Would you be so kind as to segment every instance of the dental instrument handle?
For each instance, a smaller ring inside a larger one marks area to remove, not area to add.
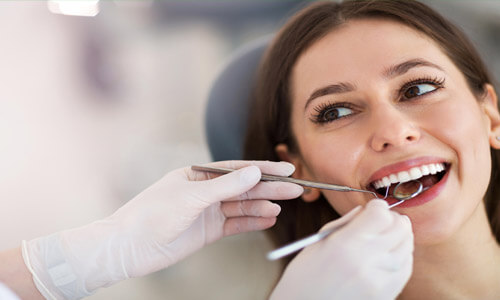
[[[268,260],[276,260],[296,252],[308,246],[320,241],[328,236],[333,233],[340,229],[348,223],[348,221],[336,224],[335,226],[308,236],[293,242],[269,252],[268,252],[266,256]],[[408,199],[404,199],[388,206],[390,208],[394,207],[402,203]]]
[[[377,197],[376,193],[366,190],[357,189],[339,185],[323,183],[309,181],[290,177],[262,174],[261,177],[261,181],[277,181],[294,183],[302,186],[321,189],[348,192],[348,191],[369,193]],[[219,168],[194,165],[190,168],[196,171],[200,171],[225,174],[235,171],[233,169]]]
[[[272,251],[268,252],[266,256],[268,260],[276,260],[296,252],[308,246],[320,241],[336,231],[344,226],[347,223],[339,223],[332,227],[327,229],[298,240],[276,249]]]

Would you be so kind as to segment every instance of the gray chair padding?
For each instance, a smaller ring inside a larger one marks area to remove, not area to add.
[[[210,91],[206,108],[205,120],[206,136],[212,158],[215,161],[223,160],[242,159],[243,153],[243,144],[247,121],[250,99],[255,82],[255,76],[260,60],[270,41],[271,37],[266,37],[247,45],[238,51],[229,60],[227,64],[216,79]]]

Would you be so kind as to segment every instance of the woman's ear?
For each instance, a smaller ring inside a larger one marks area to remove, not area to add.
[[[483,100],[483,107],[487,117],[489,121],[489,139],[491,147],[495,149],[500,149],[500,115],[498,105],[498,99],[494,87],[490,84],[485,84],[486,95]]]
[[[290,152],[287,145],[282,143],[275,146],[275,151],[280,159],[280,160],[285,161],[292,163],[295,167],[295,171],[292,175],[292,177],[300,179],[305,179],[308,177],[306,173],[304,165],[301,158],[297,155]],[[311,188],[304,188],[304,192],[301,197],[305,202],[311,202],[315,201],[320,198],[321,193],[319,189]]]

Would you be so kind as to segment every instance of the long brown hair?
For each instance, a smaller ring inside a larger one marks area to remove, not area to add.
[[[289,96],[291,71],[297,59],[308,47],[340,25],[352,19],[371,18],[381,18],[393,20],[404,24],[430,37],[453,62],[464,75],[471,91],[475,94],[477,99],[481,99],[485,93],[485,84],[492,82],[490,75],[474,47],[461,30],[432,9],[418,1],[373,0],[314,3],[291,18],[278,34],[266,54],[262,63],[255,92],[255,100],[250,114],[245,144],[244,159],[279,160],[274,147],[280,143],[286,143],[291,151],[298,151],[290,125],[291,100]],[[309,203],[299,200],[279,202],[282,207],[282,211],[275,226],[269,231],[277,244],[283,244],[316,231],[327,222],[340,217],[322,195],[317,201]],[[485,200],[488,217],[493,231],[498,241],[500,241],[500,209],[499,205],[500,181],[499,167],[500,151],[492,149],[493,166],[490,183]]]

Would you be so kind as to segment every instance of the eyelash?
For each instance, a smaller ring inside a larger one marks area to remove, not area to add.
[[[322,103],[320,104],[316,107],[314,109],[317,113],[311,116],[311,120],[313,123],[322,124],[331,122],[344,118],[351,116],[340,117],[334,120],[328,121],[323,120],[327,112],[332,109],[342,108],[346,108],[354,110],[355,106],[353,104],[346,102],[334,103],[330,102],[328,103]]]
[[[407,82],[399,89],[398,93],[400,98],[403,98],[405,91],[406,91],[411,87],[421,84],[429,84],[434,86],[435,90],[426,93],[422,95],[418,95],[418,96],[406,99],[401,99],[402,101],[410,99],[417,98],[428,95],[444,87],[445,78],[431,77],[421,77],[423,78],[419,78],[411,80]]]
[[[423,77],[407,81],[397,92],[400,101],[407,101],[425,96],[430,94],[444,87],[445,78],[429,77]],[[310,119],[313,123],[320,124],[324,124],[336,121],[345,118],[352,116],[352,114],[345,116],[338,117],[337,119],[331,120],[324,120],[326,113],[333,109],[341,108],[345,108],[354,110],[355,106],[348,102],[341,102],[337,103],[331,102],[326,103],[322,103],[313,109],[317,112],[312,115]],[[404,95],[406,91],[410,88],[420,84],[428,84],[432,85],[436,88],[433,90],[417,96],[404,99]]]

